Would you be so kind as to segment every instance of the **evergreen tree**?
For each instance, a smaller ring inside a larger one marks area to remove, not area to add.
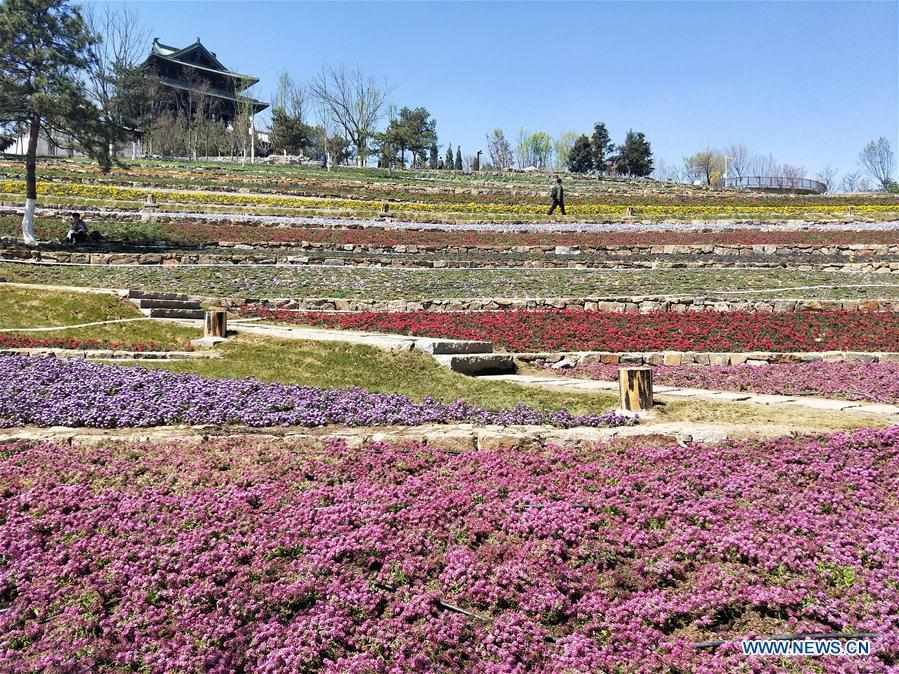
[[[455,167],[454,165],[455,170],[463,170],[463,165],[461,151],[461,146],[457,146],[455,158]]]
[[[653,164],[651,146],[642,132],[636,132],[629,130],[626,136],[624,144],[619,148],[618,167],[619,172],[636,177],[646,177],[653,171]]]
[[[108,140],[110,136],[101,119],[99,109],[90,102],[84,86],[84,74],[94,57],[91,49],[99,40],[87,28],[78,7],[69,5],[65,0],[5,0],[0,6],[0,126],[4,132],[29,133],[25,160],[26,188],[25,212],[22,223],[24,240],[31,245],[36,243],[33,231],[33,218],[36,202],[36,151],[40,132],[71,138],[82,151],[97,159],[105,172],[112,166]]]
[[[568,170],[573,173],[588,173],[594,168],[592,147],[590,139],[585,135],[581,135],[576,140],[568,155],[567,162]]]
[[[614,145],[610,141],[610,137],[605,125],[603,122],[597,122],[594,126],[594,130],[591,139],[592,161],[594,169],[598,171],[605,171],[608,165],[608,160],[614,149]]]
[[[291,115],[284,108],[278,107],[273,109],[271,123],[269,140],[273,151],[278,152],[285,152],[292,155],[300,155],[311,143],[311,138],[313,134],[313,129],[304,123],[301,118]]]
[[[438,169],[439,163],[439,153],[436,141],[431,144],[429,158],[429,168],[433,170]]]
[[[444,168],[448,170],[453,169],[454,165],[453,152],[451,143],[449,144],[447,150],[444,162]]]

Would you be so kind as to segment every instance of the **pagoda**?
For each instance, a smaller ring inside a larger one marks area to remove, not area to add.
[[[249,109],[255,114],[267,108],[268,104],[240,94],[259,80],[256,78],[228,70],[217,58],[215,54],[202,45],[199,38],[192,44],[180,49],[163,44],[155,37],[150,54],[144,63],[145,67],[158,77],[165,93],[169,94],[169,107],[173,112],[189,110],[202,97],[204,114],[209,117],[229,122],[239,115],[241,109]]]

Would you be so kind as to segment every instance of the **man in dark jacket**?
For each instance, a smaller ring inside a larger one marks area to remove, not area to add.
[[[561,178],[557,178],[556,183],[553,187],[551,192],[552,204],[548,212],[549,215],[552,215],[557,206],[559,207],[562,215],[566,215],[564,203],[564,195]]]

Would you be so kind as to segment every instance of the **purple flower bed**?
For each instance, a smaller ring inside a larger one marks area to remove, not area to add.
[[[144,427],[183,424],[241,424],[254,427],[283,426],[318,427],[333,424],[349,426],[388,425],[412,425],[459,422],[506,425],[545,424],[563,427],[627,425],[634,421],[613,413],[573,416],[566,411],[544,412],[522,405],[506,410],[488,411],[459,400],[448,404],[427,398],[418,403],[404,395],[371,393],[357,388],[325,390],[314,387],[259,382],[253,379],[218,380],[139,367],[127,367],[99,364],[80,359],[70,360],[47,357],[4,356],[0,358],[0,427],[31,425],[45,426]]]
[[[11,673],[120,671],[273,674],[283,672],[373,673],[404,672],[785,672],[785,660],[742,656],[737,638],[800,632],[857,631],[893,635],[874,639],[870,658],[790,658],[789,671],[886,672],[899,664],[899,428],[829,436],[737,441],[715,446],[660,444],[649,439],[589,451],[552,448],[534,452],[501,450],[448,454],[423,446],[350,449],[344,446],[225,439],[208,443],[112,443],[102,446],[0,445],[0,670]],[[694,644],[708,639],[730,642],[714,650],[699,650]]]
[[[863,400],[891,404],[899,403],[899,363],[866,363],[847,361],[775,364],[764,366],[739,365],[731,366],[704,366],[700,365],[654,366],[654,382],[659,385],[734,391],[747,391],[766,394],[808,395],[849,400]],[[555,371],[568,376],[612,381],[617,380],[619,366],[596,363]]]

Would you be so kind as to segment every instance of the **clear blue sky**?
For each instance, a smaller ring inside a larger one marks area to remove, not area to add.
[[[502,127],[511,139],[520,127],[557,134],[568,129],[589,132],[595,120],[605,121],[616,142],[631,128],[646,132],[657,156],[673,162],[700,149],[741,142],[753,150],[805,168],[810,175],[829,163],[843,171],[855,169],[858,150],[869,140],[885,135],[896,149],[899,124],[897,2],[427,2],[156,2],[129,2],[142,16],[150,35],[180,47],[199,37],[227,66],[259,77],[256,96],[269,101],[282,68],[302,82],[328,62],[356,66],[397,83],[392,98],[397,105],[426,106],[437,119],[441,145],[461,143],[465,155],[486,147],[485,136],[492,127]]]

